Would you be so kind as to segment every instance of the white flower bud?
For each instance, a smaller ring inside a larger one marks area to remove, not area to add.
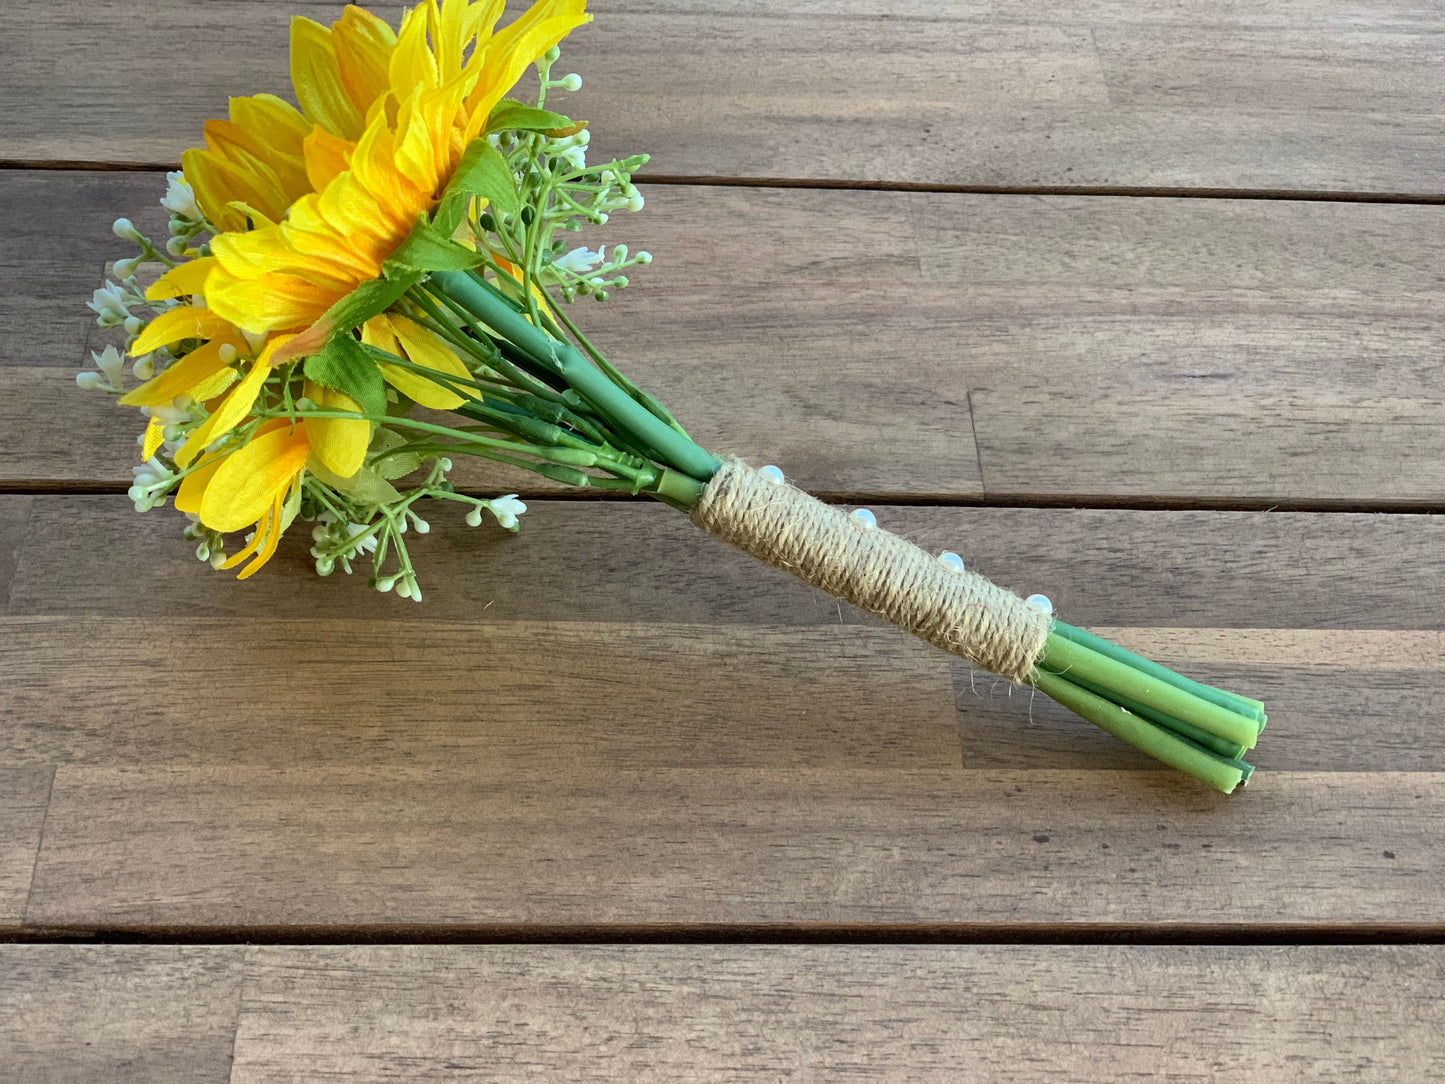
[[[167,191],[160,201],[161,206],[175,216],[192,221],[200,221],[203,216],[196,202],[193,191],[182,172],[174,171],[167,174]]]
[[[122,217],[115,220],[112,227],[113,232],[115,236],[123,240],[133,240],[137,238],[138,233],[133,224],[128,218]]]
[[[122,379],[124,364],[124,359],[114,345],[108,345],[100,352],[92,352],[92,360],[111,385],[118,387]]]

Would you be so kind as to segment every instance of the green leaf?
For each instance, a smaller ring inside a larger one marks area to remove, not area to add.
[[[484,255],[459,244],[433,224],[423,215],[403,242],[386,262],[384,272],[389,268],[398,273],[421,271],[461,271],[477,266],[484,261]]]
[[[576,134],[587,127],[587,121],[575,122],[566,116],[509,99],[503,99],[492,111],[489,117],[486,132],[490,133],[503,130],[534,131],[558,138]]]
[[[306,377],[328,387],[342,392],[356,400],[366,414],[383,415],[386,409],[385,385],[379,367],[364,351],[361,344],[346,332],[333,336],[321,350],[306,359],[304,369]]]
[[[385,479],[374,470],[363,466],[350,478],[343,478],[330,471],[314,455],[308,462],[307,469],[320,481],[343,495],[363,504],[388,504],[400,498],[400,493]]]
[[[387,309],[424,276],[424,272],[410,267],[394,265],[382,267],[385,277],[364,283],[333,305],[323,317],[321,323],[331,329],[333,342],[339,338],[350,338],[346,334]]]
[[[468,199],[482,196],[503,213],[514,214],[520,209],[520,200],[512,172],[504,157],[484,137],[474,140],[464,153],[443,196],[436,215],[437,228],[449,236],[460,222]]]
[[[374,463],[373,469],[382,479],[391,480],[403,477],[418,469],[421,464],[420,457],[411,451],[387,456]],[[405,443],[405,438],[384,426],[378,425],[369,448],[369,454],[376,455],[387,452]]]

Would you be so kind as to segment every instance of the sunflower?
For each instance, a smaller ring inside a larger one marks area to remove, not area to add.
[[[300,332],[314,325],[329,308],[358,287],[381,276],[383,264],[406,238],[421,215],[433,209],[468,146],[482,133],[490,113],[528,66],[586,19],[583,0],[538,0],[527,12],[496,34],[492,31],[504,5],[498,0],[430,0],[405,15],[393,44],[374,35],[365,65],[345,57],[356,34],[338,25],[328,37],[308,28],[294,34],[293,78],[300,67],[312,92],[297,95],[315,126],[303,142],[304,171],[315,189],[294,201],[284,219],[244,232],[225,232],[211,244],[216,262],[205,279],[204,294],[210,311],[248,333]],[[379,80],[383,56],[386,62],[386,82]],[[365,122],[357,125],[364,104]]]
[[[207,252],[172,268],[145,293],[148,301],[171,304],[138,333],[131,353],[190,346],[176,362],[122,399],[125,404],[155,409],[185,398],[204,405],[206,415],[172,454],[184,474],[176,505],[217,533],[252,528],[250,544],[222,568],[252,558],[242,575],[248,577],[269,559],[290,518],[307,465],[346,480],[362,468],[374,429],[370,420],[342,417],[263,421],[267,384],[278,364],[300,354],[301,337],[335,302],[382,274],[382,265],[436,203],[467,147],[481,135],[491,111],[531,64],[587,18],[583,0],[540,0],[513,23],[494,33],[503,0],[429,0],[404,16],[398,31],[365,10],[350,6],[329,28],[298,16],[291,30],[291,78],[299,109],[270,94],[232,99],[229,118],[205,125],[205,145],[183,155],[183,174],[215,235]],[[466,379],[467,365],[431,331],[397,313],[386,313],[366,321],[361,340],[412,365],[380,365],[382,378],[422,406],[448,410],[463,402],[459,395],[415,372],[417,366]],[[363,413],[356,399],[308,380],[302,394],[323,411]],[[147,457],[161,446],[165,427],[153,417],[141,442]]]

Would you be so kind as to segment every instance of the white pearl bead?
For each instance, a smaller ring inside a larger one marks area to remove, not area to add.
[[[770,465],[765,465],[759,472],[762,477],[775,484],[783,484],[785,480],[784,474],[778,466]]]
[[[1043,614],[1052,615],[1053,611],[1053,606],[1051,600],[1046,596],[1042,594],[1032,594],[1025,601],[1026,605],[1035,610]]]
[[[938,559],[939,563],[947,570],[954,573],[961,573],[965,571],[965,565],[961,558],[955,553],[951,551],[944,551],[939,554]]]
[[[865,508],[860,508],[853,511],[851,515],[855,525],[861,529],[866,530],[871,530],[876,528],[877,522],[875,515],[869,510]]]

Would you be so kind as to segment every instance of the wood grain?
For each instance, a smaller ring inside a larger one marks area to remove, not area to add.
[[[1436,507],[1445,496],[1445,401],[1422,398],[1379,399],[1303,392],[1287,396],[1195,394],[1163,401],[1151,396],[1101,393],[1067,400],[1052,388],[1004,391],[976,390],[971,395],[985,491],[990,497],[1069,494],[1084,502],[1109,497],[1170,495],[1189,502],[1268,496],[1278,500],[1391,501]]]
[[[652,503],[533,501],[516,536],[494,528],[467,529],[458,514],[429,509],[432,532],[411,542],[425,594],[421,605],[371,592],[359,578],[314,575],[305,528],[291,532],[265,573],[242,584],[203,565],[180,536],[185,518],[165,508],[139,516],[124,496],[0,497],[0,519],[29,504],[31,510],[6,615],[50,617],[337,619],[373,624],[451,622],[491,625],[513,621],[827,626],[840,623],[839,603],[704,536],[674,511]],[[1445,524],[1439,517],[1414,515],[1128,511],[1068,509],[875,506],[879,522],[933,551],[952,548],[971,566],[1012,589],[1046,592],[1066,618],[1088,626],[1409,631],[1442,627],[1436,570]],[[1299,665],[1298,651],[1281,646],[1283,663]],[[863,620],[843,606],[841,621]]]
[[[424,946],[292,947],[11,945],[0,947],[0,1059],[25,1081],[358,1080],[389,1076],[506,1079],[540,1075],[560,1079],[900,1079],[1076,1080],[1207,1073],[1223,1081],[1310,1080],[1348,1075],[1367,1080],[1430,1079],[1441,1072],[1441,949],[1432,946],[1370,947],[696,946]]]
[[[905,181],[970,185],[1101,185],[1440,192],[1442,176],[1437,147],[1442,94],[1432,71],[1438,49],[1439,9],[1423,0],[1359,7],[1344,0],[1298,0],[1268,7],[1077,0],[1042,11],[1024,2],[951,5],[793,2],[726,6],[669,1],[665,3],[601,3],[596,22],[570,38],[565,63],[587,79],[570,108],[592,121],[600,150],[649,150],[657,173]],[[0,99],[8,117],[0,158],[63,161],[170,162],[199,137],[202,120],[222,113],[228,95],[286,91],[286,21],[293,11],[330,21],[340,4],[157,1],[139,21],[127,5],[31,4],[12,22]],[[119,67],[90,63],[97,50],[126,58]],[[163,47],[150,36],[153,24],[167,28]],[[377,6],[392,17],[399,4]]]
[[[1249,201],[989,197],[930,194],[662,187],[649,190],[649,208],[610,234],[655,252],[658,262],[613,301],[578,312],[598,341],[673,407],[703,443],[783,466],[804,487],[833,493],[949,497],[1023,494],[1439,502],[1438,447],[1445,393],[1440,367],[1442,208]],[[58,265],[34,304],[0,314],[0,341],[32,342],[32,326],[46,327],[39,346],[0,358],[0,485],[90,485],[128,483],[137,426],[134,414],[74,388],[72,373],[93,336],[69,265]],[[157,196],[155,176],[117,174],[103,196],[82,185],[73,200],[105,202],[104,213],[56,218],[74,266],[98,269],[122,250],[98,220],[143,208]],[[0,233],[28,229],[27,188],[0,172]],[[534,478],[467,465],[458,478],[493,491],[546,491]],[[25,278],[24,246],[3,245],[0,265]],[[771,223],[765,246],[748,232],[760,215]],[[983,447],[975,451],[970,393]]]
[[[1234,799],[1163,771],[981,770],[809,765],[665,767],[642,759],[626,770],[542,735],[528,767],[479,755],[455,756],[448,765],[392,763],[378,768],[321,765],[110,768],[59,767],[26,920],[38,929],[331,927],[361,938],[386,930],[454,929],[543,935],[563,927],[873,926],[946,928],[963,933],[1081,928],[1310,926],[1439,930],[1445,849],[1435,828],[1445,812],[1445,773],[1274,772]]]
[[[0,945],[0,1062],[8,1079],[37,1083],[88,1080],[114,1082],[223,1082],[230,1079],[232,1049],[241,989],[242,947],[30,945]]]
[[[5,763],[0,765],[0,931],[20,926],[22,920],[42,832],[53,776],[53,769],[47,765],[22,766]],[[0,718],[8,721],[14,717],[7,708],[0,711]]]
[[[1434,1078],[1443,1069],[1440,948],[1117,948],[878,946],[535,946],[468,948],[417,947],[258,949],[251,959],[236,1048],[237,1081],[348,1080],[389,1075],[444,1075],[449,1079],[546,1077],[573,1080],[657,1079],[957,1080],[1025,1081],[1209,1076],[1220,1081],[1300,1081],[1346,1077],[1383,1081]]]
[[[1062,610],[1201,676],[1269,698],[1274,716],[1258,758],[1268,773],[1231,801],[1170,777],[1047,705],[970,678],[966,669],[720,547],[659,506],[537,502],[523,535],[502,540],[437,524],[422,560],[428,597],[420,606],[370,596],[361,584],[312,578],[296,545],[259,579],[227,588],[172,541],[166,515],[135,517],[122,498],[30,498],[30,528],[0,632],[7,763],[60,764],[27,920],[40,926],[459,925],[478,929],[573,923],[1122,923],[1434,923],[1435,832],[1445,751],[1437,708],[1445,667],[1429,570],[1440,526],[1435,517],[879,507],[880,521],[1021,587],[1046,570]]]

